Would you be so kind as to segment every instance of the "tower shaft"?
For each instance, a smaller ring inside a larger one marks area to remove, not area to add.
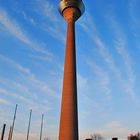
[[[77,140],[79,139],[78,132],[78,116],[77,97],[77,88],[76,69],[76,57],[75,38],[75,23],[78,18],[83,14],[84,10],[84,5],[82,1],[83,0],[61,0],[60,4],[59,5],[59,11],[60,13],[68,23],[67,33],[66,50],[65,56],[64,73],[63,86],[62,95],[61,110],[60,123],[59,136],[59,140]]]
[[[62,97],[61,112],[60,123],[59,140],[78,140],[78,118],[77,99],[77,91],[76,72],[76,62],[75,43],[75,22],[79,11],[75,8],[67,8],[63,13],[64,18],[67,20],[68,24],[67,32],[66,51],[65,56],[64,73],[63,86]]]

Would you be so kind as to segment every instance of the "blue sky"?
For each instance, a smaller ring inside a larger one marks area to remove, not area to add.
[[[78,91],[79,132],[81,140],[89,136],[93,133],[101,133],[104,137],[109,138],[116,136],[122,139],[126,138],[128,134],[136,132],[140,130],[139,117],[140,119],[140,79],[140,39],[140,15],[139,0],[84,0],[86,10],[83,16],[77,21],[76,26],[77,71]],[[53,140],[56,140],[58,136],[60,108],[63,73],[64,55],[65,51],[66,23],[57,10],[59,0],[18,0],[0,0],[0,115],[0,126],[2,130],[3,123],[7,123],[6,134],[6,138],[8,133],[9,127],[12,121],[15,105],[17,102],[18,106],[17,116],[13,138],[16,140],[20,139],[24,140],[26,136],[29,111],[32,107],[33,111],[31,126],[30,139],[35,140],[39,139],[40,124],[41,118],[41,114],[44,113],[45,117],[43,131],[43,137],[49,137]]]

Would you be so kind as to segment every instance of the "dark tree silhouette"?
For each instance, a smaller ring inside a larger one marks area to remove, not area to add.
[[[97,133],[93,134],[90,135],[92,140],[104,140],[104,138],[101,134]]]
[[[140,133],[139,131],[136,135],[138,139],[139,140],[140,140]]]
[[[45,137],[44,140],[50,140],[50,138],[49,137]]]

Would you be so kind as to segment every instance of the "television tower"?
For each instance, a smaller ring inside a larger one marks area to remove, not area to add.
[[[84,5],[82,1],[83,0],[61,0],[60,4],[59,5],[59,9],[60,13],[68,23],[67,33],[66,50],[65,58],[64,71],[63,88],[62,93],[61,110],[60,123],[59,136],[59,140],[77,140],[79,139],[78,132],[78,116],[77,97],[77,88],[76,69],[76,64],[75,37],[75,23],[78,18],[83,14],[84,10]]]

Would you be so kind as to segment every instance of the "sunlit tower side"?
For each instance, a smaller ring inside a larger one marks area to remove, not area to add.
[[[76,69],[76,63],[75,36],[75,23],[78,18],[83,14],[84,10],[84,5],[82,1],[83,0],[61,0],[60,4],[59,5],[59,10],[61,14],[67,22],[68,24],[67,32],[66,51],[65,58],[64,71],[63,86],[62,93],[61,110],[60,121],[59,136],[59,140],[77,140],[79,139],[78,132],[78,116],[77,97],[77,88]]]

